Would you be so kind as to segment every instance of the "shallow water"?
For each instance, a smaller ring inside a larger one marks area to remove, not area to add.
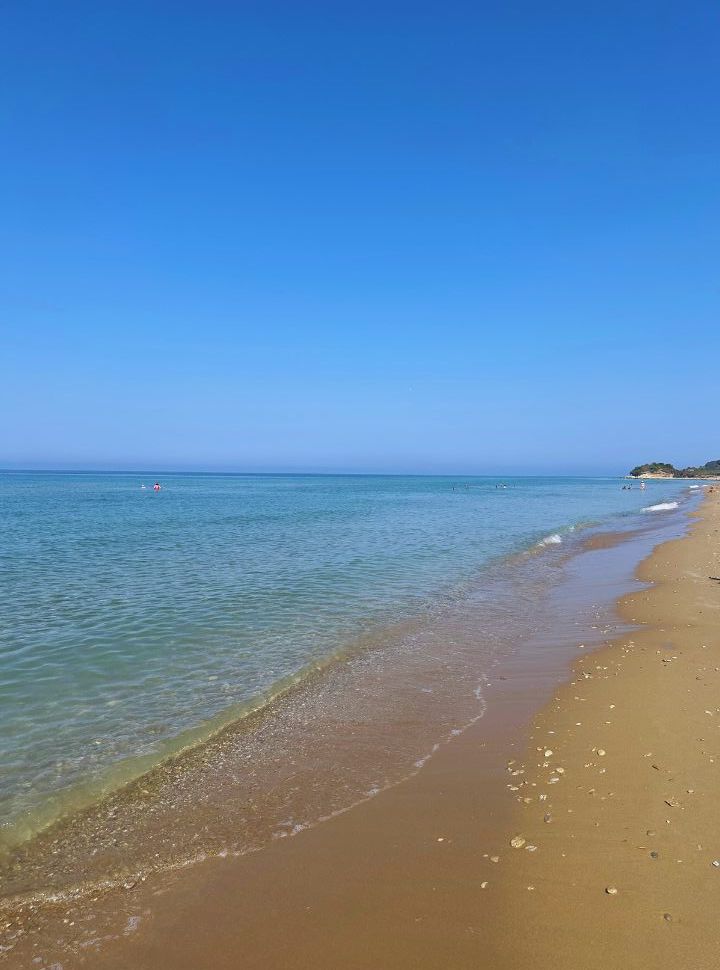
[[[328,712],[355,697],[357,722],[384,719],[383,704],[397,712],[406,704],[408,731],[395,731],[393,751],[367,765],[367,776],[334,780],[337,799],[327,799],[328,780],[308,816],[339,807],[395,778],[400,763],[414,765],[431,739],[413,720],[431,725],[440,738],[476,718],[482,702],[481,682],[496,640],[507,633],[501,618],[511,616],[516,635],[531,625],[539,588],[549,580],[540,570],[524,580],[525,603],[498,564],[526,549],[542,553],[545,571],[572,543],[576,527],[593,523],[613,528],[672,513],[687,493],[687,483],[662,481],[626,492],[618,479],[509,478],[502,489],[494,478],[177,475],[164,477],[160,493],[151,491],[152,479],[143,475],[2,473],[0,480],[0,819],[8,846],[120,784],[242,714],[255,703],[333,656],[347,654],[353,660],[316,682]],[[284,739],[291,739],[298,706],[287,708]],[[257,767],[258,790],[269,781]],[[244,757],[254,764],[246,737]],[[362,690],[355,677],[363,666]],[[666,505],[650,514],[641,509]]]

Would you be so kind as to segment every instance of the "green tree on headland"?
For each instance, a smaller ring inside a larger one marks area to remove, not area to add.
[[[720,459],[710,461],[701,467],[690,466],[683,469],[678,469],[670,463],[664,462],[652,462],[637,466],[630,471],[629,475],[636,478],[646,475],[659,475],[676,478],[696,478],[720,476]]]
[[[666,474],[675,477],[678,475],[678,471],[672,464],[665,462],[654,462],[636,466],[629,474],[633,477],[638,477],[645,474]]]

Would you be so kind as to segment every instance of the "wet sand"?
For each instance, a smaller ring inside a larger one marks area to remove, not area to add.
[[[76,965],[103,968],[249,968],[627,967],[714,966],[719,933],[714,916],[720,892],[720,835],[716,839],[713,789],[720,744],[717,688],[720,684],[720,584],[707,577],[720,575],[720,496],[709,495],[690,536],[662,546],[641,566],[641,579],[658,584],[624,598],[620,610],[627,623],[646,624],[597,651],[573,645],[578,658],[572,681],[557,690],[568,657],[552,648],[505,659],[495,673],[486,717],[440,751],[418,775],[322,825],[238,859],[216,860],[162,881],[131,888],[127,922],[117,938],[63,960],[65,970]],[[615,554],[612,543],[596,548],[600,576],[604,556]],[[51,953],[35,948],[44,966],[50,966]],[[509,845],[514,835],[526,840],[519,849]]]
[[[588,551],[613,547],[627,541],[635,533],[629,532],[602,532],[591,535],[583,541],[583,548]]]

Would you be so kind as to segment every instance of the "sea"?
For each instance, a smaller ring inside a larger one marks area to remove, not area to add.
[[[320,475],[179,474],[156,475],[151,473],[0,472],[0,852],[12,860],[12,891],[61,890],[85,878],[136,873],[158,860],[170,867],[190,862],[188,844],[196,855],[241,853],[318,822],[420,769],[436,749],[482,715],[496,651],[530,637],[541,621],[548,591],[587,537],[602,531],[649,534],[671,521],[679,528],[702,489],[686,481],[651,480],[644,489],[621,478]]]

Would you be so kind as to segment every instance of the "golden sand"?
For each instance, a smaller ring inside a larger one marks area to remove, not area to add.
[[[527,841],[523,850],[509,852],[507,880],[498,888],[506,916],[498,933],[508,951],[507,966],[610,968],[714,968],[720,966],[720,580],[710,578],[720,575],[720,493],[714,490],[707,498],[689,537],[660,546],[640,567],[638,576],[655,586],[622,599],[620,612],[627,620],[644,626],[602,651],[578,658],[572,679],[535,721],[532,742],[524,760],[527,771],[519,805],[513,825]],[[527,853],[527,843],[538,845],[537,852]]]

